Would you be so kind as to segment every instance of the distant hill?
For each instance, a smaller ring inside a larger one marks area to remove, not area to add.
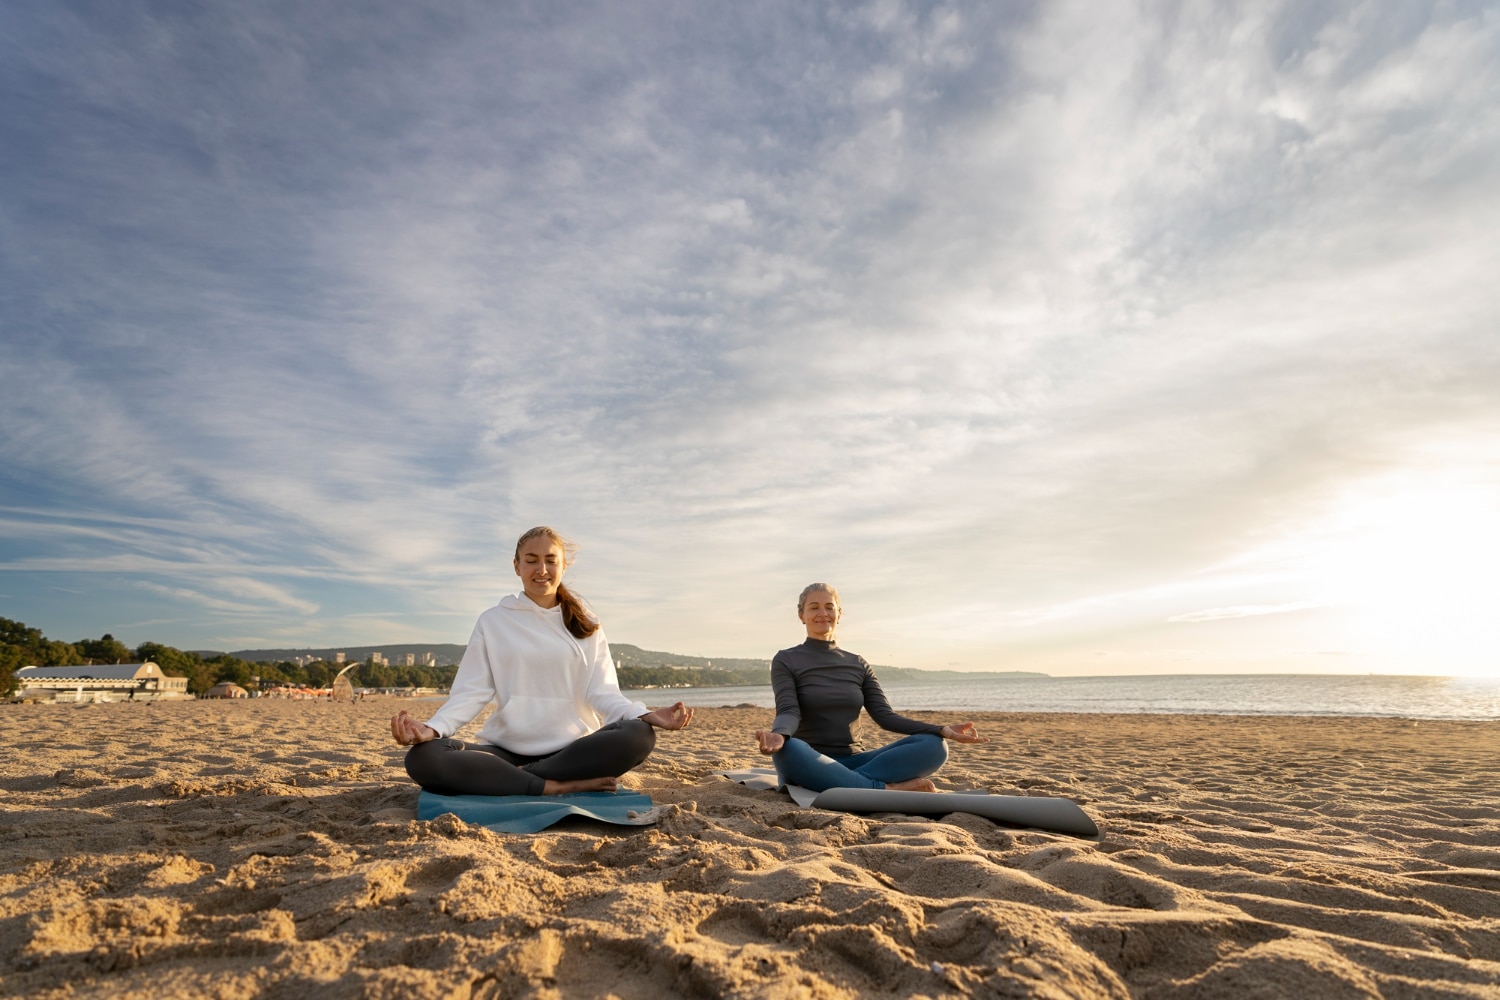
[[[618,665],[625,667],[677,668],[714,668],[736,671],[769,671],[770,659],[719,657],[704,657],[658,651],[646,650],[634,645],[622,643],[611,643],[611,651]]]
[[[712,668],[740,673],[754,672],[761,674],[764,678],[748,683],[769,683],[770,658],[754,659],[723,657],[700,657],[666,652],[645,650],[633,645],[612,642],[611,649],[620,667],[683,668]],[[876,665],[872,665],[878,677],[885,680],[921,681],[1033,676],[1048,676],[1040,672],[1020,671],[972,671],[934,670]]]
[[[752,685],[769,683],[770,659],[696,656],[644,649],[627,643],[611,643],[611,650],[620,668],[622,686],[657,686],[663,683],[662,670],[684,671],[680,682],[696,686]],[[409,652],[420,664],[428,653],[434,654],[437,665],[455,665],[461,661],[465,645],[449,643],[409,644],[242,650],[228,654],[248,662],[280,662],[305,657],[332,662],[338,652],[343,652],[347,662],[364,661],[374,652],[380,652],[389,661],[402,664]],[[876,676],[888,681],[928,681],[1033,676],[1047,676],[1043,673],[1023,671],[976,671],[932,670],[875,665]],[[201,651],[204,656],[220,655],[211,651]]]

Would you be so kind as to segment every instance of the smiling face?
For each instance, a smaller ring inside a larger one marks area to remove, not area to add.
[[[513,563],[517,575],[520,579],[527,597],[539,606],[545,608],[552,608],[558,604],[557,591],[567,567],[564,551],[557,542],[543,535],[528,539],[521,546]]]
[[[798,613],[800,619],[804,624],[809,637],[824,640],[832,640],[841,612],[837,598],[834,594],[824,590],[814,590],[805,594],[803,601]]]

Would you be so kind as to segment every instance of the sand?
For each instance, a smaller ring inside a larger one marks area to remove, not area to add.
[[[354,705],[267,701],[0,707],[9,747],[0,766],[0,993],[47,997],[671,997],[1022,996],[1055,997],[1500,997],[1500,724],[1359,719],[995,714],[977,718],[995,743],[955,749],[940,786],[1073,797],[1099,822],[1098,841],[998,827],[977,817],[858,816],[799,809],[782,794],[754,791],[712,776],[714,768],[760,766],[749,732],[769,719],[765,709],[702,708],[689,731],[664,735],[653,759],[623,782],[666,805],[658,826],[632,829],[573,818],[539,835],[501,835],[445,817],[422,823],[385,720],[407,701],[380,699]]]

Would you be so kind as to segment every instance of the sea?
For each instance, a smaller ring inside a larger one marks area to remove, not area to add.
[[[1388,717],[1418,719],[1500,720],[1500,679],[1425,676],[1244,674],[1173,675],[1051,677],[1047,676],[990,677],[956,680],[881,682],[892,706],[898,711],[1205,714]],[[692,706],[738,706],[775,707],[770,686],[659,688],[625,692],[634,698],[656,706],[680,699]]]

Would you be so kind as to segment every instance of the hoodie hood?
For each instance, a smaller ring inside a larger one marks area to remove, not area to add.
[[[528,611],[536,614],[561,617],[561,603],[550,609],[542,608],[523,593],[508,595],[500,599],[499,606],[508,610],[517,611]]]

